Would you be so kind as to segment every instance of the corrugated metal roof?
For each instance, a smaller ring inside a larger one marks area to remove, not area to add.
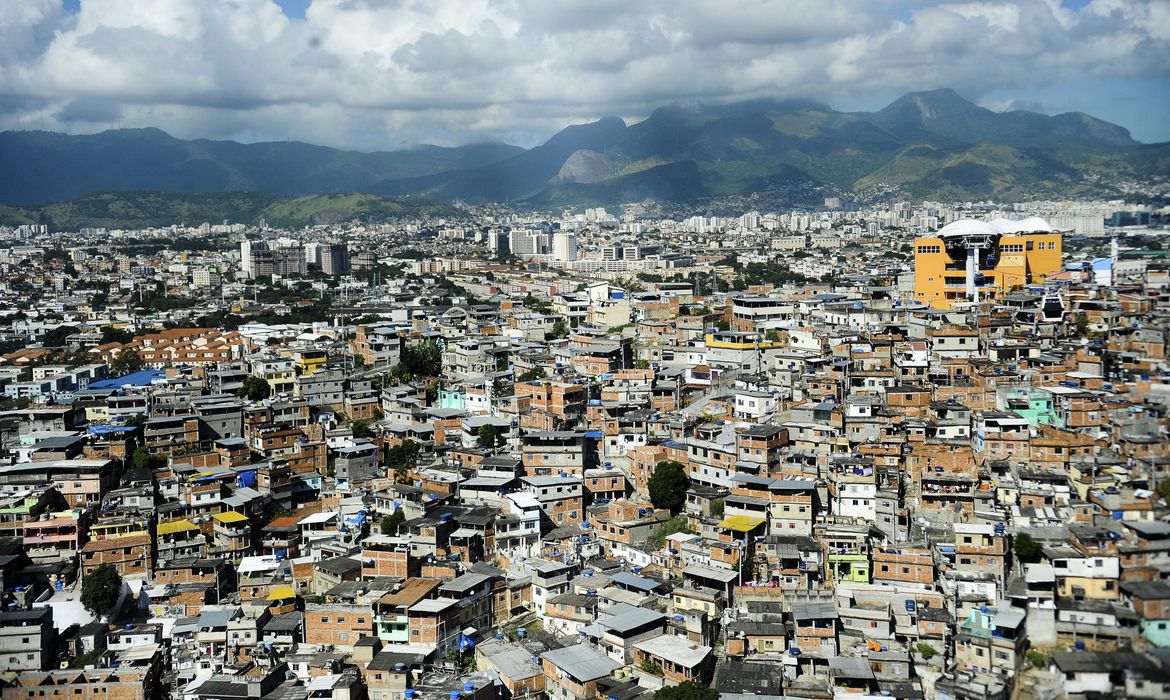
[[[741,515],[733,515],[725,518],[719,525],[719,527],[733,530],[739,532],[748,532],[756,528],[765,522],[765,519],[751,516]]]

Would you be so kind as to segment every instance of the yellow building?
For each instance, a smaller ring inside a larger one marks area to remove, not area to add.
[[[311,375],[317,370],[323,367],[327,363],[328,359],[327,353],[322,350],[300,350],[291,354],[296,363],[298,373],[302,376]]]
[[[991,222],[960,220],[943,227],[936,235],[917,238],[915,242],[915,300],[937,308],[952,308],[956,303],[993,300],[1004,295],[1014,288],[1026,285],[1043,283],[1049,276],[1061,270],[1062,234],[1042,219],[1033,217],[1019,221],[998,219]]]

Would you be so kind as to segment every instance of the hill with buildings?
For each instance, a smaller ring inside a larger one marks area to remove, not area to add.
[[[262,220],[273,226],[298,228],[306,226],[367,219],[373,221],[401,218],[460,217],[461,212],[448,204],[416,198],[397,200],[378,195],[362,194],[326,194],[295,197],[252,192],[182,193],[153,191],[99,192],[70,201],[26,207],[0,206],[0,225],[45,224],[52,230],[75,230],[86,227],[121,229],[165,227],[177,224],[197,225],[203,222],[217,223],[225,220],[253,225]]]

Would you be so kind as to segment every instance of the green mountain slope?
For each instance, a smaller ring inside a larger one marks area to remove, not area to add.
[[[616,116],[566,128],[541,145],[528,150],[494,144],[448,149],[427,148],[376,154],[351,153],[302,144],[235,144],[230,142],[178,141],[156,130],[108,132],[87,138],[54,134],[0,134],[0,157],[21,166],[0,172],[0,203],[36,202],[46,192],[142,189],[178,191],[259,191],[281,194],[368,192],[393,198],[416,197],[452,202],[527,202],[535,207],[579,203],[615,204],[648,199],[681,202],[754,194],[763,189],[781,193],[773,201],[816,202],[829,191],[846,193],[893,185],[912,197],[1018,199],[1039,196],[1118,196],[1133,184],[1170,177],[1170,144],[1140,144],[1125,129],[1077,112],[1052,116],[1024,111],[997,113],[975,105],[950,90],[909,93],[878,112],[845,113],[811,100],[761,100],[719,105],[675,105],[657,109],[640,123],[628,124]]]
[[[242,144],[230,141],[178,140],[157,129],[122,129],[82,137],[46,132],[0,132],[0,159],[21,165],[0,170],[0,202],[28,204],[68,200],[100,191],[153,190],[183,192],[257,191],[288,195],[366,191],[379,182],[478,167],[514,156],[525,149],[499,143],[475,144],[453,148],[426,146],[400,151],[367,153],[340,150],[296,142]]]
[[[1079,113],[1050,116],[1027,112],[996,113],[974,105],[949,90],[909,94],[877,113],[842,113],[815,102],[762,100],[719,106],[690,105],[661,108],[641,122],[610,132],[611,142],[591,146],[614,164],[613,176],[587,185],[549,182],[535,195],[528,192],[538,180],[551,178],[556,160],[530,179],[525,188],[505,192],[510,199],[522,198],[539,207],[572,203],[617,203],[649,198],[692,202],[713,197],[748,194],[770,187],[803,192],[810,203],[818,200],[826,188],[846,192],[893,184],[913,196],[966,199],[988,197],[1011,200],[1034,197],[1115,194],[1118,179],[1140,179],[1170,174],[1167,144],[1148,146],[1133,141],[1124,129]],[[435,177],[432,192],[442,197],[444,174]],[[485,168],[491,170],[506,166],[502,163]]]
[[[150,191],[92,194],[72,201],[29,207],[0,206],[0,225],[18,225],[26,223],[44,223],[56,231],[70,231],[85,227],[102,227],[112,229],[163,227],[175,224],[198,225],[204,222],[218,223],[222,221],[255,225],[262,219],[275,226],[298,227],[354,220],[381,221],[400,218],[446,217],[459,219],[461,212],[449,205],[421,199],[396,200],[370,194],[335,194],[294,197],[248,192],[207,193],[189,194]]]

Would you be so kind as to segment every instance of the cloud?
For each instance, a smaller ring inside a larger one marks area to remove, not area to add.
[[[23,0],[0,4],[0,128],[34,124],[69,132],[116,126],[157,126],[182,137],[297,139],[366,150],[420,142],[455,143],[498,138],[533,145],[566,124],[614,114],[637,119],[667,101],[730,101],[765,96],[855,101],[912,90],[953,87],[974,100],[1008,92],[1026,103],[1029,90],[1093,76],[1117,78],[1167,76],[1170,54],[1170,0],[1095,0],[1075,12],[1054,0],[922,3],[884,0],[691,0],[314,0],[299,18],[290,18],[271,0],[82,0],[78,13],[65,12],[59,0]],[[1092,112],[1088,94],[1082,107]]]
[[[118,102],[97,98],[82,97],[69,102],[57,112],[53,114],[54,119],[64,124],[79,122],[94,124],[105,124],[114,123],[120,120],[122,115],[122,107]]]

